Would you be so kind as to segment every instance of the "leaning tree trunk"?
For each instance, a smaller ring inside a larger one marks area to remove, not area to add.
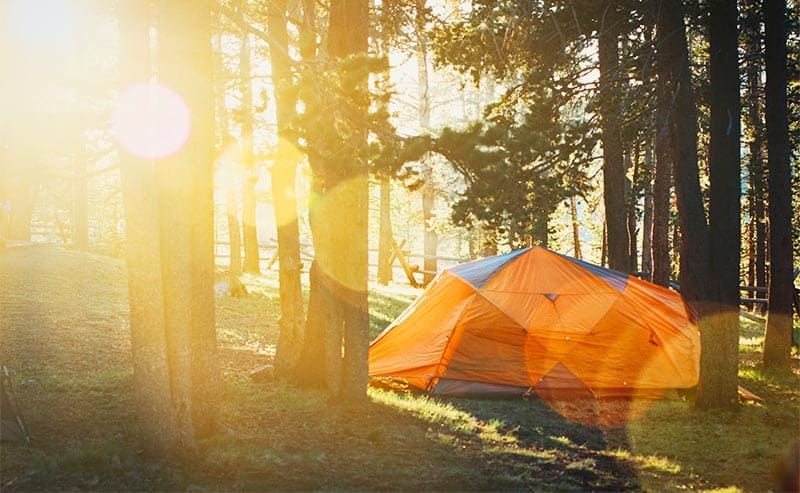
[[[765,47],[766,61],[766,126],[768,153],[769,211],[770,229],[770,249],[769,300],[764,348],[764,364],[767,369],[790,369],[790,349],[792,341],[792,292],[793,288],[791,223],[792,207],[791,172],[789,160],[789,147],[787,109],[787,88],[786,7],[785,0],[764,0]]]
[[[272,171],[272,183],[273,205],[277,228],[281,317],[279,321],[280,331],[274,363],[276,372],[281,377],[291,377],[298,362],[302,346],[305,318],[302,295],[301,278],[300,242],[296,195],[296,170],[300,155],[294,144],[290,141],[287,132],[296,114],[296,102],[289,50],[287,26],[287,0],[276,0],[268,5],[268,30],[270,38],[270,57],[272,69],[279,141]]]
[[[619,107],[621,103],[619,78],[620,74],[618,48],[618,40],[619,21],[616,0],[605,0],[603,4],[603,21],[599,27],[599,37],[598,50],[600,74],[600,104],[603,158],[603,192],[607,230],[608,258],[609,268],[624,272],[631,272],[625,202],[625,176]]]
[[[129,316],[134,372],[134,388],[136,399],[136,415],[143,434],[142,443],[151,454],[162,456],[178,450],[177,416],[171,400],[171,389],[167,357],[163,299],[161,279],[161,254],[159,217],[153,162],[133,155],[120,146],[121,183],[125,213]],[[150,18],[147,3],[139,0],[121,0],[119,4],[120,48],[120,59],[128,61],[120,69],[120,87],[148,80],[150,72],[147,54],[149,39]]]

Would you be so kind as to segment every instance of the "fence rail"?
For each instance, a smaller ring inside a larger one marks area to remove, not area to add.
[[[435,275],[444,268],[470,260],[465,258],[450,256],[435,256],[411,253],[403,248],[402,242],[399,247],[403,260],[394,255],[392,265],[393,273],[407,276],[411,284],[417,286],[422,284],[414,276],[428,274]],[[267,243],[259,243],[259,264],[262,270],[268,270],[273,269],[279,260],[277,256],[277,241],[273,238]],[[301,273],[307,273],[314,256],[312,243],[300,242],[300,256],[303,263]],[[215,241],[215,256],[217,260],[226,259],[229,264],[230,252],[230,241]],[[370,274],[373,279],[377,277],[378,249],[368,249]],[[436,271],[426,271],[420,265],[412,263],[411,259],[421,261],[428,258],[435,258],[440,268]],[[396,259],[399,263],[395,263]]]

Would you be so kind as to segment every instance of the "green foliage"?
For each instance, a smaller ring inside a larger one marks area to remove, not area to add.
[[[455,224],[470,227],[479,222],[506,236],[512,248],[528,243],[533,236],[535,242],[547,242],[542,231],[546,231],[549,216],[564,198],[585,192],[589,183],[586,171],[598,137],[590,121],[578,111],[568,111],[557,94],[541,86],[535,93],[531,90],[512,90],[485,111],[487,123],[477,123],[462,131],[445,129],[436,141],[437,149],[456,165],[466,179],[467,186],[461,199],[454,204],[453,219]]]
[[[460,139],[442,134],[443,146],[450,146],[449,158],[456,154],[458,167],[468,179],[468,188],[462,201],[456,204],[454,218],[455,223],[470,225],[477,221],[506,234],[511,244],[517,247],[528,236],[541,237],[549,216],[563,199],[585,192],[590,182],[587,169],[598,140],[600,110],[610,105],[619,113],[623,146],[631,152],[636,142],[647,140],[652,133],[654,100],[654,71],[652,13],[646,4],[631,4],[622,25],[613,27],[620,32],[620,66],[617,72],[608,76],[621,88],[607,97],[599,92],[595,72],[597,66],[593,38],[607,28],[601,2],[548,0],[544,2],[479,1],[473,2],[471,12],[455,22],[442,23],[434,32],[436,62],[470,74],[477,85],[486,73],[501,82],[507,89],[498,103],[487,109],[484,123],[463,132]],[[646,173],[639,173],[628,202],[635,204],[651,177]]]

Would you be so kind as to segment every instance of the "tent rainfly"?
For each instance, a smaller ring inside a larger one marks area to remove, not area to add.
[[[462,264],[442,271],[422,295],[371,343],[369,353],[369,374],[372,379],[400,383],[438,395],[506,395],[538,393],[543,396],[584,394],[594,397],[657,397],[667,389],[687,388],[698,384],[700,341],[697,325],[678,293],[637,278],[556,253],[537,246]]]

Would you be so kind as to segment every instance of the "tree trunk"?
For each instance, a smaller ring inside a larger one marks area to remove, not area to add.
[[[607,225],[605,219],[602,226],[601,241],[601,246],[600,264],[603,268],[607,265],[608,255],[607,229]]]
[[[239,175],[237,164],[229,159],[224,159],[228,145],[232,141],[226,102],[225,75],[222,53],[221,35],[217,35],[217,54],[215,58],[215,94],[220,142],[219,155],[223,157],[220,164],[225,167],[226,179],[226,193],[225,198],[229,243],[229,294],[235,297],[245,293],[245,289],[241,281],[242,268],[241,249],[241,233],[237,187],[237,179]]]
[[[241,131],[241,147],[242,163],[245,170],[242,193],[242,223],[245,258],[243,267],[245,272],[252,273],[260,273],[260,264],[257,225],[257,202],[255,188],[258,177],[253,150],[253,107],[252,84],[249,34],[245,32],[242,36],[239,63],[241,82],[241,116],[242,120]]]
[[[369,325],[367,299],[368,263],[368,165],[358,154],[366,143],[366,134],[355,120],[337,121],[334,113],[318,109],[329,104],[343,104],[338,94],[329,94],[317,88],[306,92],[306,107],[318,117],[308,132],[309,148],[317,150],[309,158],[312,171],[312,195],[314,199],[309,209],[309,215],[315,252],[307,326],[301,366],[314,365],[320,369],[311,372],[311,380],[320,381],[320,373],[330,393],[351,403],[361,403],[366,400],[367,370],[367,351],[369,339]],[[368,3],[364,0],[352,1],[338,0],[331,3],[329,11],[328,52],[336,61],[352,55],[366,55],[367,49]],[[301,33],[301,51],[304,61],[312,61],[315,52],[314,9],[313,1],[303,1],[305,24]],[[339,143],[318,134],[316,128],[339,129]],[[353,91],[366,90],[366,78],[355,82],[349,89]],[[366,108],[358,106],[350,108],[355,113],[365,112]],[[323,358],[310,349],[322,347]],[[352,78],[354,74],[340,74]]]
[[[655,283],[666,287],[671,277],[671,264],[669,242],[670,200],[672,155],[670,151],[670,135],[667,121],[670,110],[671,102],[668,83],[660,76],[657,82],[657,100],[655,134],[655,173],[653,187],[653,231],[652,235],[653,275],[651,280]]]
[[[533,233],[532,243],[536,245],[548,248],[549,218],[549,206],[534,220],[532,225],[533,229],[532,233]],[[497,254],[496,247],[495,248],[494,254]]]
[[[342,221],[337,224],[348,226],[335,231],[336,247],[342,249],[340,288],[337,301],[343,314],[344,328],[344,361],[341,394],[349,402],[366,402],[366,389],[368,381],[368,370],[367,366],[369,337],[368,294],[367,290],[368,274],[368,169],[367,162],[355,154],[350,159],[347,193],[338,193],[341,206],[335,209]],[[337,60],[353,55],[366,56],[368,47],[369,4],[367,0],[333,0],[330,4],[328,39],[329,54]],[[355,149],[361,149],[365,143],[366,134],[354,128],[348,144]],[[367,79],[363,78],[356,87],[366,91]],[[357,107],[356,112],[366,113],[367,107]]]
[[[790,348],[792,341],[792,292],[793,288],[791,223],[792,207],[791,172],[790,166],[787,109],[787,86],[786,7],[785,0],[764,0],[765,47],[766,63],[766,129],[768,152],[769,215],[770,227],[770,250],[769,300],[764,349],[764,364],[767,369],[786,370],[790,369]]]
[[[226,212],[229,240],[229,281],[230,285],[229,290],[231,296],[238,296],[244,293],[242,283],[240,279],[242,271],[241,244],[241,231],[239,219],[239,207],[237,198],[237,190],[234,179],[228,183],[225,197],[226,203]]]
[[[121,147],[119,148],[125,213],[129,316],[134,370],[134,388],[136,397],[137,417],[143,433],[142,442],[150,453],[159,456],[168,455],[178,450],[178,433],[175,409],[172,405],[167,355],[161,275],[160,231],[158,220],[159,215],[153,163],[134,156]],[[120,33],[120,60],[128,60],[120,68],[120,87],[147,80],[150,72],[147,62],[150,20],[148,4],[139,0],[121,0],[118,5]]]
[[[162,238],[162,273],[168,353],[171,373],[173,403],[178,412],[178,425],[184,447],[194,448],[194,434],[205,435],[215,430],[217,387],[214,281],[213,188],[214,94],[212,77],[211,24],[210,11],[206,4],[199,6],[191,0],[175,0],[162,4],[162,32],[159,32],[159,73],[163,82],[176,90],[191,110],[190,119],[191,134],[181,150],[159,162],[157,176],[160,194]]]
[[[707,281],[714,293],[705,315],[711,322],[704,327],[702,343],[701,370],[703,374],[703,385],[697,397],[696,405],[701,409],[720,408],[736,408],[738,403],[739,284],[741,232],[740,219],[741,172],[740,167],[740,117],[737,12],[736,3],[725,0],[714,0],[709,3],[711,115],[709,163],[710,186],[709,211],[710,241],[710,276]]]
[[[36,186],[33,179],[25,175],[17,177],[12,177],[12,181],[16,182],[10,190],[10,205],[11,203],[9,234],[9,238],[13,240],[26,241],[31,241],[31,226]]]
[[[392,248],[391,247],[392,236],[391,213],[391,182],[389,176],[381,176],[380,181],[380,225],[379,236],[378,259],[378,270],[377,277],[379,283],[385,286],[391,282],[393,277],[391,257]]]
[[[423,183],[421,191],[424,233],[424,242],[423,283],[427,285],[433,280],[438,269],[437,262],[438,238],[434,223],[435,189],[433,181],[433,171],[429,156],[422,158],[422,175]],[[424,23],[424,12],[426,0],[416,0],[416,16],[415,20],[416,28],[417,45],[416,49],[418,106],[419,124],[423,133],[430,131],[430,102],[428,68],[428,39]]]
[[[601,126],[603,153],[603,192],[607,230],[608,256],[609,268],[625,272],[631,271],[626,218],[625,195],[625,178],[619,108],[620,109],[618,43],[619,23],[617,0],[604,0],[602,10],[602,21],[598,27],[599,35],[598,51],[600,72]]]
[[[630,268],[632,272],[638,270],[638,259],[637,236],[638,215],[636,209],[638,193],[636,189],[638,185],[639,173],[638,142],[632,156],[628,154],[625,159],[626,175],[628,167],[633,166],[632,180],[625,179],[626,186],[627,218],[628,251],[630,259]]]
[[[688,305],[698,316],[702,344],[700,385],[696,404],[700,409],[717,408],[735,408],[737,404],[737,377],[735,361],[737,347],[730,345],[731,335],[736,329],[727,319],[716,317],[720,312],[721,296],[718,272],[711,267],[711,240],[700,188],[697,154],[697,118],[691,82],[689,56],[685,32],[683,3],[662,3],[658,19],[659,51],[659,74],[669,85],[668,99],[673,100],[668,121],[673,152],[673,164],[677,195],[681,237],[680,256],[680,278],[682,294]],[[717,81],[724,73],[714,50],[720,50],[719,41],[726,40],[729,33],[716,22],[724,24],[730,22],[729,12],[720,12],[710,18],[721,17],[712,22],[712,79]],[[717,169],[718,182],[711,187],[718,186],[725,192],[725,174],[719,175]],[[735,61],[735,7],[733,13],[734,57]],[[738,115],[731,107],[723,108],[723,112]],[[714,115],[718,117],[721,101],[717,101]],[[720,190],[712,190],[712,195],[720,199]],[[717,141],[716,146],[721,144],[719,135],[715,134]],[[737,128],[731,128],[731,133],[739,134]],[[718,129],[717,124],[712,121],[712,128]],[[719,223],[716,228],[730,226]],[[737,104],[724,99],[725,104]],[[728,259],[728,251],[721,254]],[[712,171],[718,165],[712,163]]]
[[[73,248],[82,251],[88,250],[88,179],[86,175],[86,165],[81,156],[79,156],[76,163],[75,172],[73,179],[73,203],[72,226]]]
[[[286,20],[287,0],[278,0],[268,5],[268,30],[270,37],[270,57],[272,69],[279,141],[274,164],[272,168],[272,183],[273,205],[277,229],[281,313],[279,338],[274,362],[276,374],[281,377],[291,378],[300,356],[305,318],[300,274],[302,270],[296,196],[296,170],[300,154],[286,134],[289,127],[296,114],[296,102],[289,50]]]
[[[646,279],[652,280],[653,270],[652,240],[653,236],[653,184],[654,166],[652,152],[652,133],[645,139],[645,173],[646,179],[644,185],[644,199],[642,235],[642,264],[641,269],[645,274]]]
[[[337,313],[331,284],[321,263],[319,252],[326,252],[324,229],[319,229],[317,217],[320,201],[316,200],[309,204],[308,212],[312,243],[316,254],[309,271],[309,297],[303,345],[297,370],[297,381],[302,385],[308,387],[325,388],[329,372],[326,367],[328,363],[326,344],[326,333],[332,325],[338,330],[341,325],[341,320]],[[316,78],[313,68],[317,65],[316,15],[315,0],[302,0],[303,18],[303,25],[299,35],[301,57],[304,63],[303,79]],[[325,164],[319,155],[309,155],[308,160],[312,172],[311,189],[311,197],[322,197],[326,190],[324,183],[320,176],[324,171]],[[305,106],[312,108],[319,105],[320,93],[312,89],[306,93]],[[333,116],[325,112],[320,118],[329,118]],[[309,139],[313,139],[316,135],[309,132]],[[328,120],[325,124],[332,125],[332,120]],[[341,354],[341,344],[339,344],[339,354]]]
[[[576,259],[583,259],[582,254],[580,242],[579,225],[577,213],[577,209],[576,200],[575,196],[570,196],[570,210],[572,226],[573,238],[573,252]]]
[[[748,166],[749,184],[750,219],[752,240],[749,254],[752,273],[750,281],[751,285],[767,287],[766,262],[766,191],[764,185],[764,149],[763,110],[761,96],[762,53],[761,38],[761,8],[755,4],[761,2],[749,2],[748,8],[750,15],[746,24],[746,34],[748,57],[746,64],[748,110],[747,124],[750,129],[749,156]]]

